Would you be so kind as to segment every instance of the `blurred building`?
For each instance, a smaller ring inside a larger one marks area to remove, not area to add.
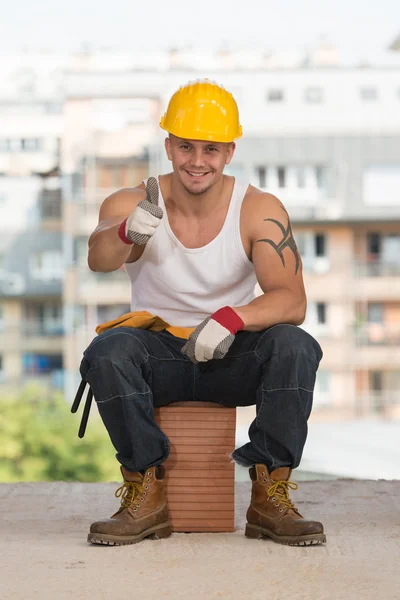
[[[62,293],[63,279],[61,189],[59,163],[63,103],[59,76],[61,62],[54,56],[38,56],[8,57],[0,59],[2,86],[0,94],[0,386],[2,390],[15,390],[33,381],[63,389],[63,341]]]
[[[72,397],[80,380],[78,368],[84,350],[95,335],[95,326],[130,311],[130,291],[125,269],[107,274],[91,272],[87,265],[88,238],[98,223],[99,208],[103,200],[118,189],[137,186],[149,174],[149,148],[157,125],[156,121],[161,109],[160,98],[151,87],[130,86],[124,87],[121,82],[127,74],[122,64],[104,72],[104,62],[92,57],[81,56],[71,65],[66,77],[67,88],[64,111],[65,121],[62,155],[64,214],[65,283],[63,296],[66,333],[64,341],[64,351],[66,379],[66,396]]]
[[[64,339],[62,352],[66,395],[71,398],[79,379],[78,366],[84,349],[95,334],[95,325],[129,311],[129,283],[124,271],[109,274],[91,273],[87,266],[87,240],[97,223],[98,210],[105,197],[120,188],[135,185],[148,175],[166,172],[171,168],[163,150],[163,133],[157,123],[172,93],[185,81],[206,77],[217,81],[233,92],[239,104],[244,137],[238,141],[235,159],[226,171],[276,195],[283,201],[291,217],[295,237],[303,259],[305,281],[309,302],[307,319],[303,326],[321,342],[324,352],[317,381],[314,418],[342,418],[375,414],[390,418],[399,413],[400,359],[400,199],[397,191],[400,183],[400,62],[389,61],[387,66],[341,67],[338,51],[325,43],[311,52],[279,55],[225,49],[215,54],[185,50],[148,55],[110,54],[73,56],[65,65],[61,80],[64,94],[61,163],[63,186],[63,263],[65,270],[62,294]]]

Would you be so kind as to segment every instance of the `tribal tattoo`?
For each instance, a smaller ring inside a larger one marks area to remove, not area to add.
[[[256,242],[265,242],[271,245],[275,249],[279,256],[282,262],[283,266],[285,266],[285,262],[283,254],[283,249],[288,248],[293,252],[296,261],[295,272],[297,274],[299,266],[299,258],[296,244],[293,235],[291,227],[289,215],[283,206],[280,207],[284,210],[288,217],[288,223],[286,229],[284,225],[277,220],[268,218],[263,221],[270,221],[274,223],[281,229],[283,236],[282,240],[276,245],[271,239],[260,239]]]

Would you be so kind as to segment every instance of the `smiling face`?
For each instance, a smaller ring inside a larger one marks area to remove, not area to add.
[[[195,140],[187,140],[171,135],[165,140],[165,145],[168,158],[171,160],[175,174],[186,191],[193,195],[200,195],[206,192],[221,179],[225,165],[229,164],[234,153],[235,147],[235,142],[230,143],[214,142]]]

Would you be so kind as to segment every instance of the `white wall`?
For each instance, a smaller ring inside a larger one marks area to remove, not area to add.
[[[37,202],[38,194],[42,186],[42,181],[39,176],[21,177],[9,177],[0,177],[0,232],[4,231],[8,233],[21,231],[34,223],[37,217],[35,206]]]

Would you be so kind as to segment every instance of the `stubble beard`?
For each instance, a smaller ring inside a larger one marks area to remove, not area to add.
[[[182,183],[182,184],[184,188],[187,193],[193,196],[200,196],[206,193],[212,186],[211,184],[202,189],[197,190],[193,190],[187,187]]]
[[[186,186],[184,181],[182,177],[181,179],[181,183],[183,187],[187,193],[193,196],[200,196],[204,194],[212,188],[215,183],[215,181],[213,181],[204,187],[200,189],[192,189]]]

